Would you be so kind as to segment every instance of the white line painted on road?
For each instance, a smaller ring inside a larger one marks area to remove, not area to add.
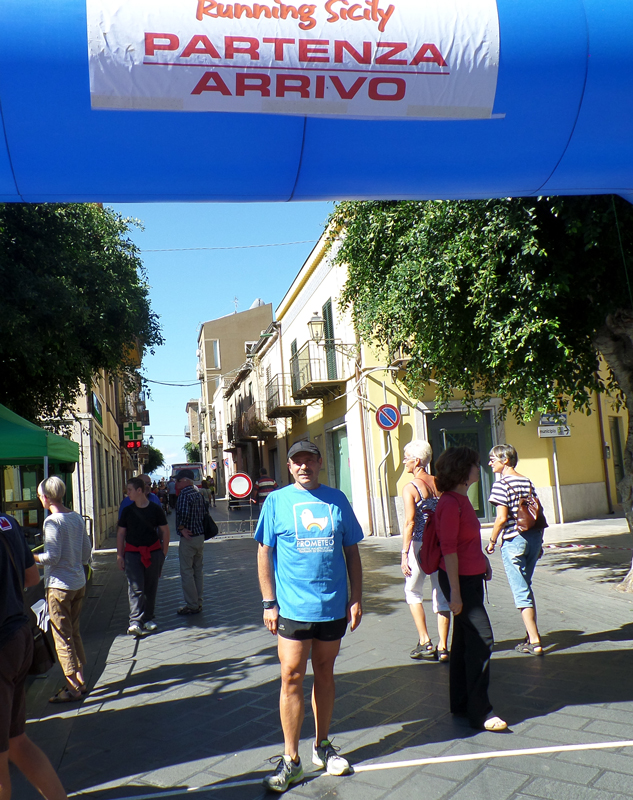
[[[354,766],[354,773],[414,767],[436,764],[483,760],[534,755],[629,747],[633,747],[633,741],[616,741],[595,743],[541,747],[448,756],[443,756]],[[182,797],[204,792],[248,786],[261,785],[261,779],[251,779],[249,780],[210,784],[200,787],[181,788],[157,792],[150,794],[138,794],[117,798],[117,800],[161,800],[165,798]],[[94,792],[94,788],[82,792],[72,793],[68,797],[81,797]],[[321,773],[313,777],[320,777],[327,773]]]
[[[557,753],[627,747],[633,747],[633,741],[622,741],[618,742],[610,742],[570,745],[566,745],[487,752],[482,753],[435,757],[377,764],[360,765],[353,768],[356,773],[437,764],[511,757],[552,753]]]

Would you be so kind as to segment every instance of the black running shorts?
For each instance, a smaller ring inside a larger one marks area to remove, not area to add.
[[[334,641],[339,640],[345,635],[347,624],[347,618],[330,621],[310,622],[297,621],[278,616],[278,635],[283,638],[301,641],[315,639],[322,641]]]

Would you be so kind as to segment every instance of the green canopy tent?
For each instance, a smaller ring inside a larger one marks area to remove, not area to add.
[[[59,463],[79,462],[79,448],[78,444],[64,437],[45,430],[21,417],[0,404],[0,465],[13,465],[17,466],[31,464],[44,463],[44,476],[48,476],[48,466],[50,462]]]

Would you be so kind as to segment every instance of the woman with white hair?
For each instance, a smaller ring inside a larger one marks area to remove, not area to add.
[[[44,508],[51,512],[44,521],[44,552],[33,556],[36,562],[43,565],[48,607],[57,655],[65,676],[67,685],[50,698],[50,703],[65,703],[79,700],[87,691],[83,674],[86,658],[80,632],[80,614],[85,592],[86,579],[84,565],[88,563],[91,555],[91,545],[83,519],[80,515],[64,506],[63,502],[66,492],[66,486],[60,478],[53,476],[41,482],[38,487],[38,496]]]
[[[412,475],[412,480],[404,487],[402,495],[404,504],[405,518],[401,556],[401,567],[405,580],[405,597],[413,617],[418,633],[418,641],[409,656],[414,659],[437,660],[446,663],[449,659],[447,643],[450,625],[450,610],[449,605],[439,585],[437,572],[431,575],[433,611],[437,616],[439,642],[437,649],[433,646],[427,627],[422,597],[423,588],[426,576],[419,566],[418,556],[422,543],[424,528],[429,514],[435,511],[439,497],[434,478],[426,471],[432,457],[432,449],[428,442],[421,440],[414,440],[404,447],[404,466],[406,471]]]

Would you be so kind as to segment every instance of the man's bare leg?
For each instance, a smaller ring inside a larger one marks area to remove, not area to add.
[[[285,755],[290,756],[296,763],[298,759],[298,747],[305,710],[304,705],[303,684],[308,658],[312,644],[312,640],[298,641],[288,639],[278,636],[278,651],[281,667],[280,714],[285,746]]]
[[[312,643],[312,653],[311,658],[314,675],[314,679],[312,695],[312,705],[315,719],[316,733],[316,745],[328,738],[335,697],[334,664],[340,649],[341,640],[329,641],[322,641],[314,639]]]
[[[25,733],[9,740],[9,751],[0,754],[0,800],[9,800],[11,796],[11,787],[8,764],[9,758],[38,791],[48,800],[67,800],[67,795],[50,761],[43,751],[28,738]]]

